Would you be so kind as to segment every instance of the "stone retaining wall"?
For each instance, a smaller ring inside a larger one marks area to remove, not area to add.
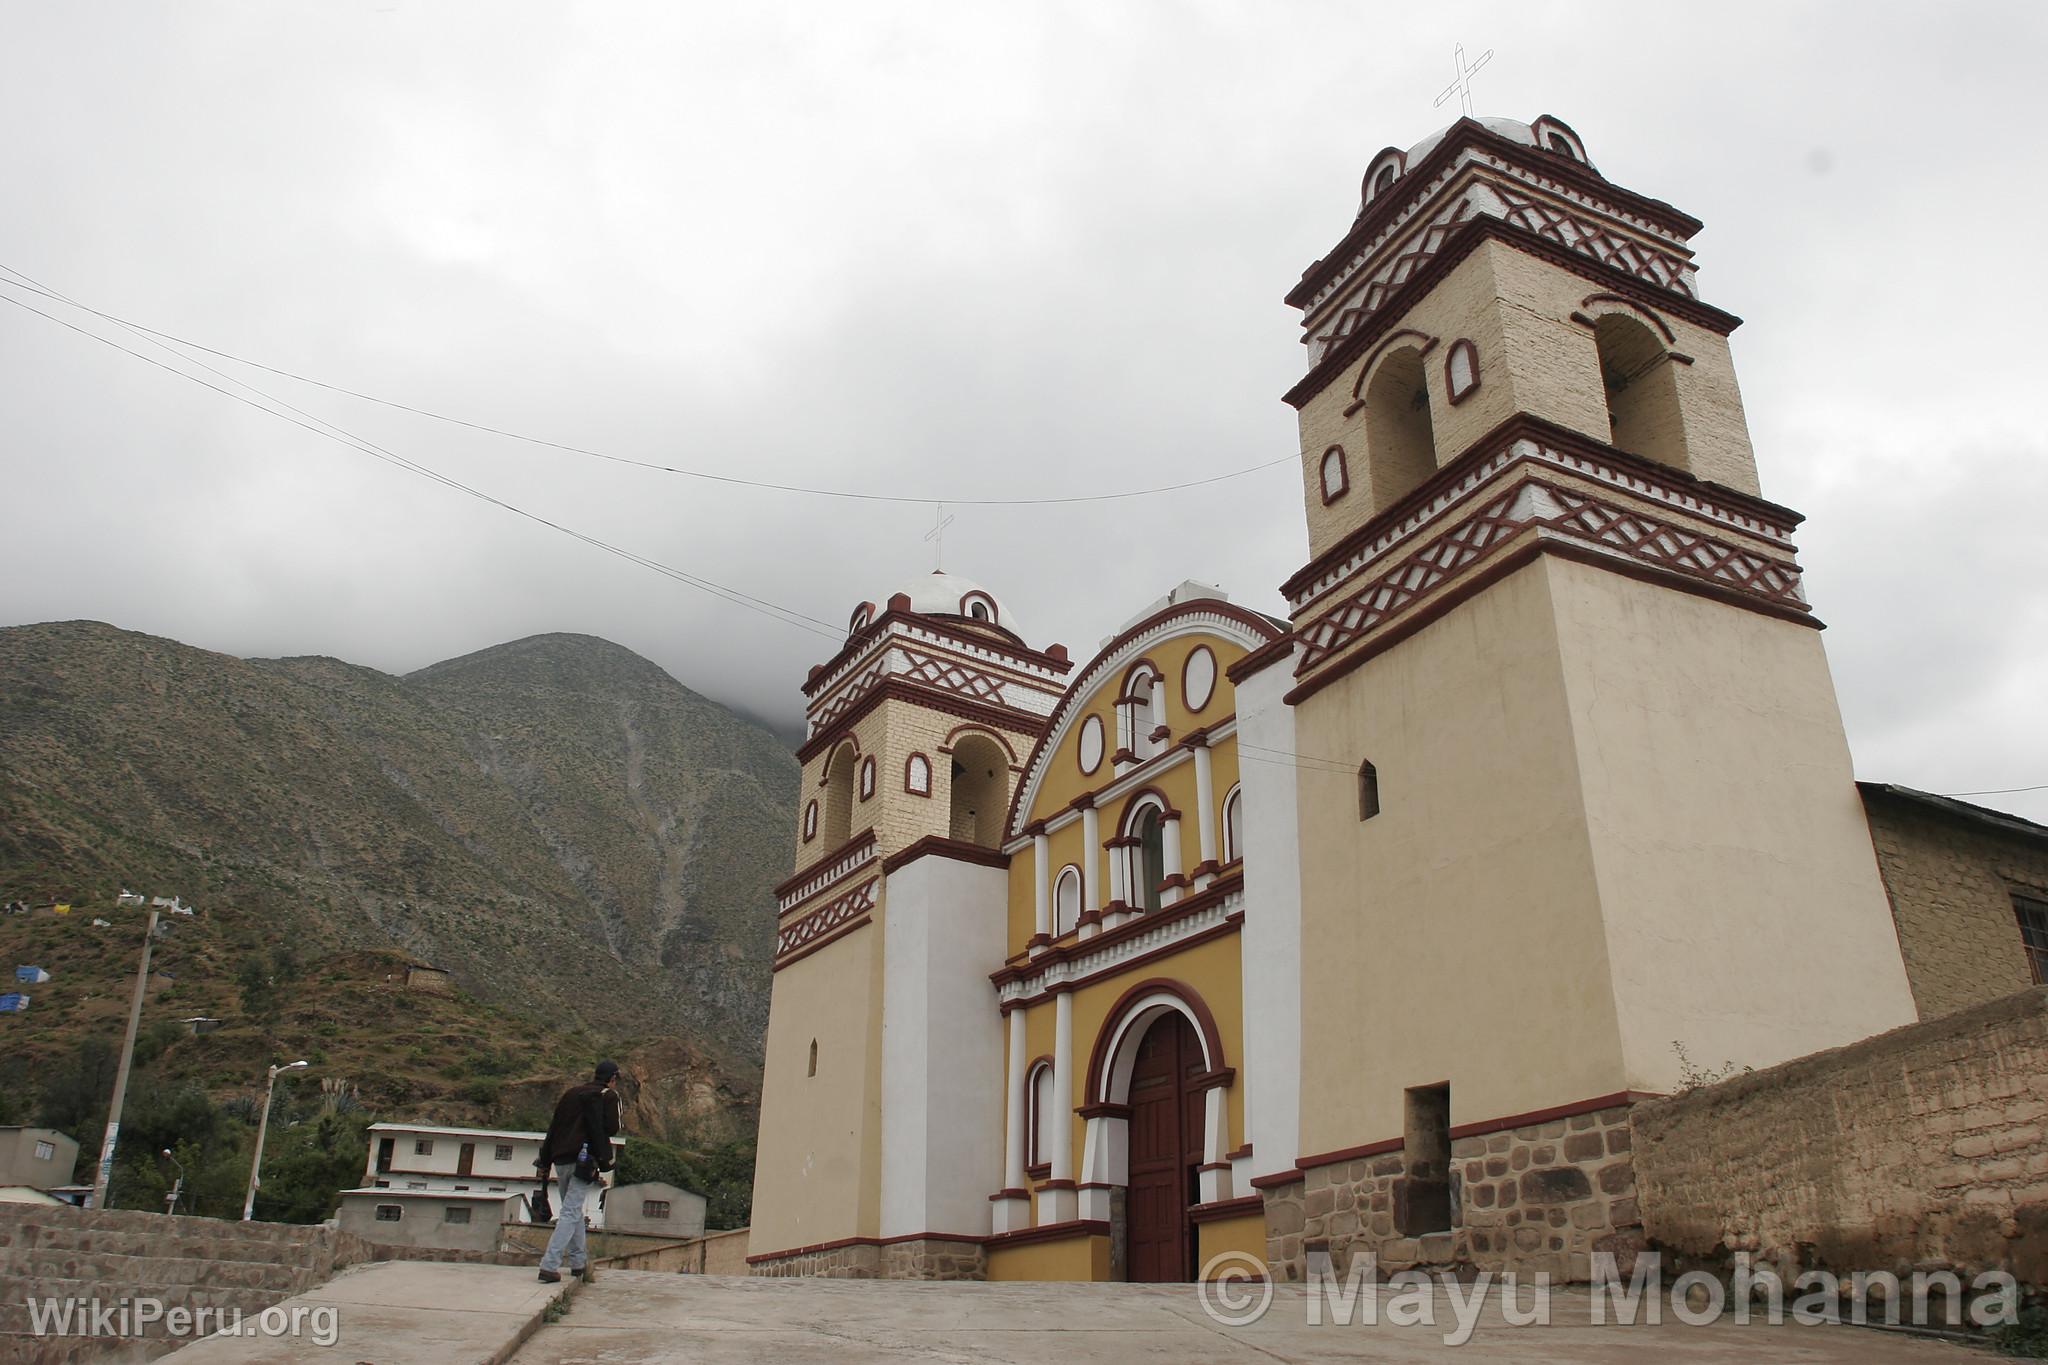
[[[1355,1254],[1373,1253],[1384,1271],[1460,1265],[1522,1273],[1548,1272],[1557,1281],[1588,1281],[1594,1251],[1612,1251],[1625,1268],[1642,1242],[1626,1104],[1452,1141],[1449,1230],[1416,1236],[1402,1235],[1396,1209],[1404,1194],[1406,1158],[1397,1150],[1311,1168],[1300,1183],[1265,1191],[1268,1261],[1276,1280],[1302,1280],[1308,1255],[1326,1251],[1340,1274]]]
[[[1636,1168],[1645,1231],[1655,1246],[1704,1265],[1723,1266],[1734,1252],[1746,1252],[1784,1274],[1808,1269],[1886,1271],[1951,1268],[1965,1275],[2003,1269],[2034,1286],[2048,1286],[2048,989],[2039,988],[1660,1101],[1638,1104],[1633,1116]]]

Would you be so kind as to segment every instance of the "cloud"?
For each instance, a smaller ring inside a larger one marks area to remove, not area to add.
[[[44,7],[23,15],[0,110],[15,131],[0,156],[18,210],[0,229],[0,260],[102,308],[335,383],[561,442],[701,470],[859,490],[964,498],[1144,487],[1256,465],[1297,448],[1291,413],[1277,399],[1305,363],[1282,293],[1346,228],[1371,154],[1432,130],[1454,38],[1497,53],[1477,84],[1481,112],[1566,117],[1610,177],[1699,214],[1704,296],[1750,319],[1735,343],[1766,493],[1811,514],[1803,545],[1862,773],[1949,791],[2048,782],[2048,747],[2034,697],[2048,657],[2038,531],[2042,444],[2026,431],[2044,289],[2000,229],[2037,220],[2048,192],[2012,162],[2045,21],[2032,7],[1957,7],[1937,26],[1915,12],[1858,5],[1670,11],[1499,5],[1458,19],[1351,5],[417,5]],[[595,632],[645,653],[703,692],[785,718],[830,641],[761,619],[10,310],[0,308],[0,464],[14,564],[0,580],[0,621],[90,616],[240,653],[326,652],[397,671],[539,630]],[[929,567],[929,507],[747,492],[503,441],[265,377],[243,376],[319,415],[540,514],[831,623]],[[956,510],[947,563],[999,590],[1039,637],[1081,650],[1180,578],[1210,578],[1262,609],[1306,552],[1297,475],[1288,468],[1142,502]],[[2003,803],[2048,819],[2048,800]]]

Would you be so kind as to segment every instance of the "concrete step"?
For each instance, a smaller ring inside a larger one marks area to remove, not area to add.
[[[289,1294],[301,1292],[324,1278],[314,1266],[278,1261],[223,1260],[207,1256],[178,1257],[155,1254],[137,1255],[30,1248],[0,1249],[0,1279],[44,1280],[57,1279],[92,1281],[124,1291],[137,1286],[162,1286],[166,1288],[213,1287],[255,1289]]]
[[[223,1220],[186,1215],[169,1216],[145,1210],[108,1209],[51,1211],[41,1206],[0,1204],[0,1234],[15,1226],[52,1224],[52,1212],[61,1214],[63,1227],[100,1232],[130,1232],[150,1236],[175,1235],[217,1235],[225,1225],[234,1227],[237,1236],[248,1241],[303,1242],[317,1230],[308,1225],[255,1222],[227,1223]]]

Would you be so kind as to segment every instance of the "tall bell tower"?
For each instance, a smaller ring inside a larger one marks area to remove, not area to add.
[[[1064,648],[1032,649],[997,596],[957,574],[932,573],[886,600],[855,607],[843,647],[809,674],[794,874],[781,884],[749,1255],[756,1274],[965,1274],[991,1224],[985,1176],[1001,1166],[1003,1040],[986,973],[1005,956],[1007,882],[998,848],[1021,764],[1048,721],[1071,665]]]
[[[1532,122],[1465,118],[1406,151],[1388,147],[1368,164],[1356,220],[1286,297],[1301,312],[1308,371],[1286,396],[1299,413],[1310,560],[1284,585],[1297,641],[1286,693],[1298,755],[1303,1048],[1301,1151],[1312,1155],[1398,1140],[1434,1123],[1453,1133],[1551,1110],[1607,1106],[1680,1086],[1682,1060],[1761,1066],[1866,1036],[1915,1017],[1794,539],[1800,515],[1762,498],[1727,339],[1739,320],[1700,297],[1689,214],[1605,179],[1572,128],[1548,115]],[[1344,1043],[1376,1039],[1367,1057]]]

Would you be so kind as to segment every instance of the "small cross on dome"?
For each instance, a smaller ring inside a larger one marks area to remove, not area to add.
[[[1488,49],[1468,67],[1465,61],[1465,51],[1461,43],[1454,46],[1454,63],[1457,74],[1455,80],[1435,99],[1433,107],[1442,107],[1454,94],[1460,98],[1462,113],[1469,117],[1473,112],[1471,93],[1472,78],[1489,62],[1493,55],[1492,49]]]

